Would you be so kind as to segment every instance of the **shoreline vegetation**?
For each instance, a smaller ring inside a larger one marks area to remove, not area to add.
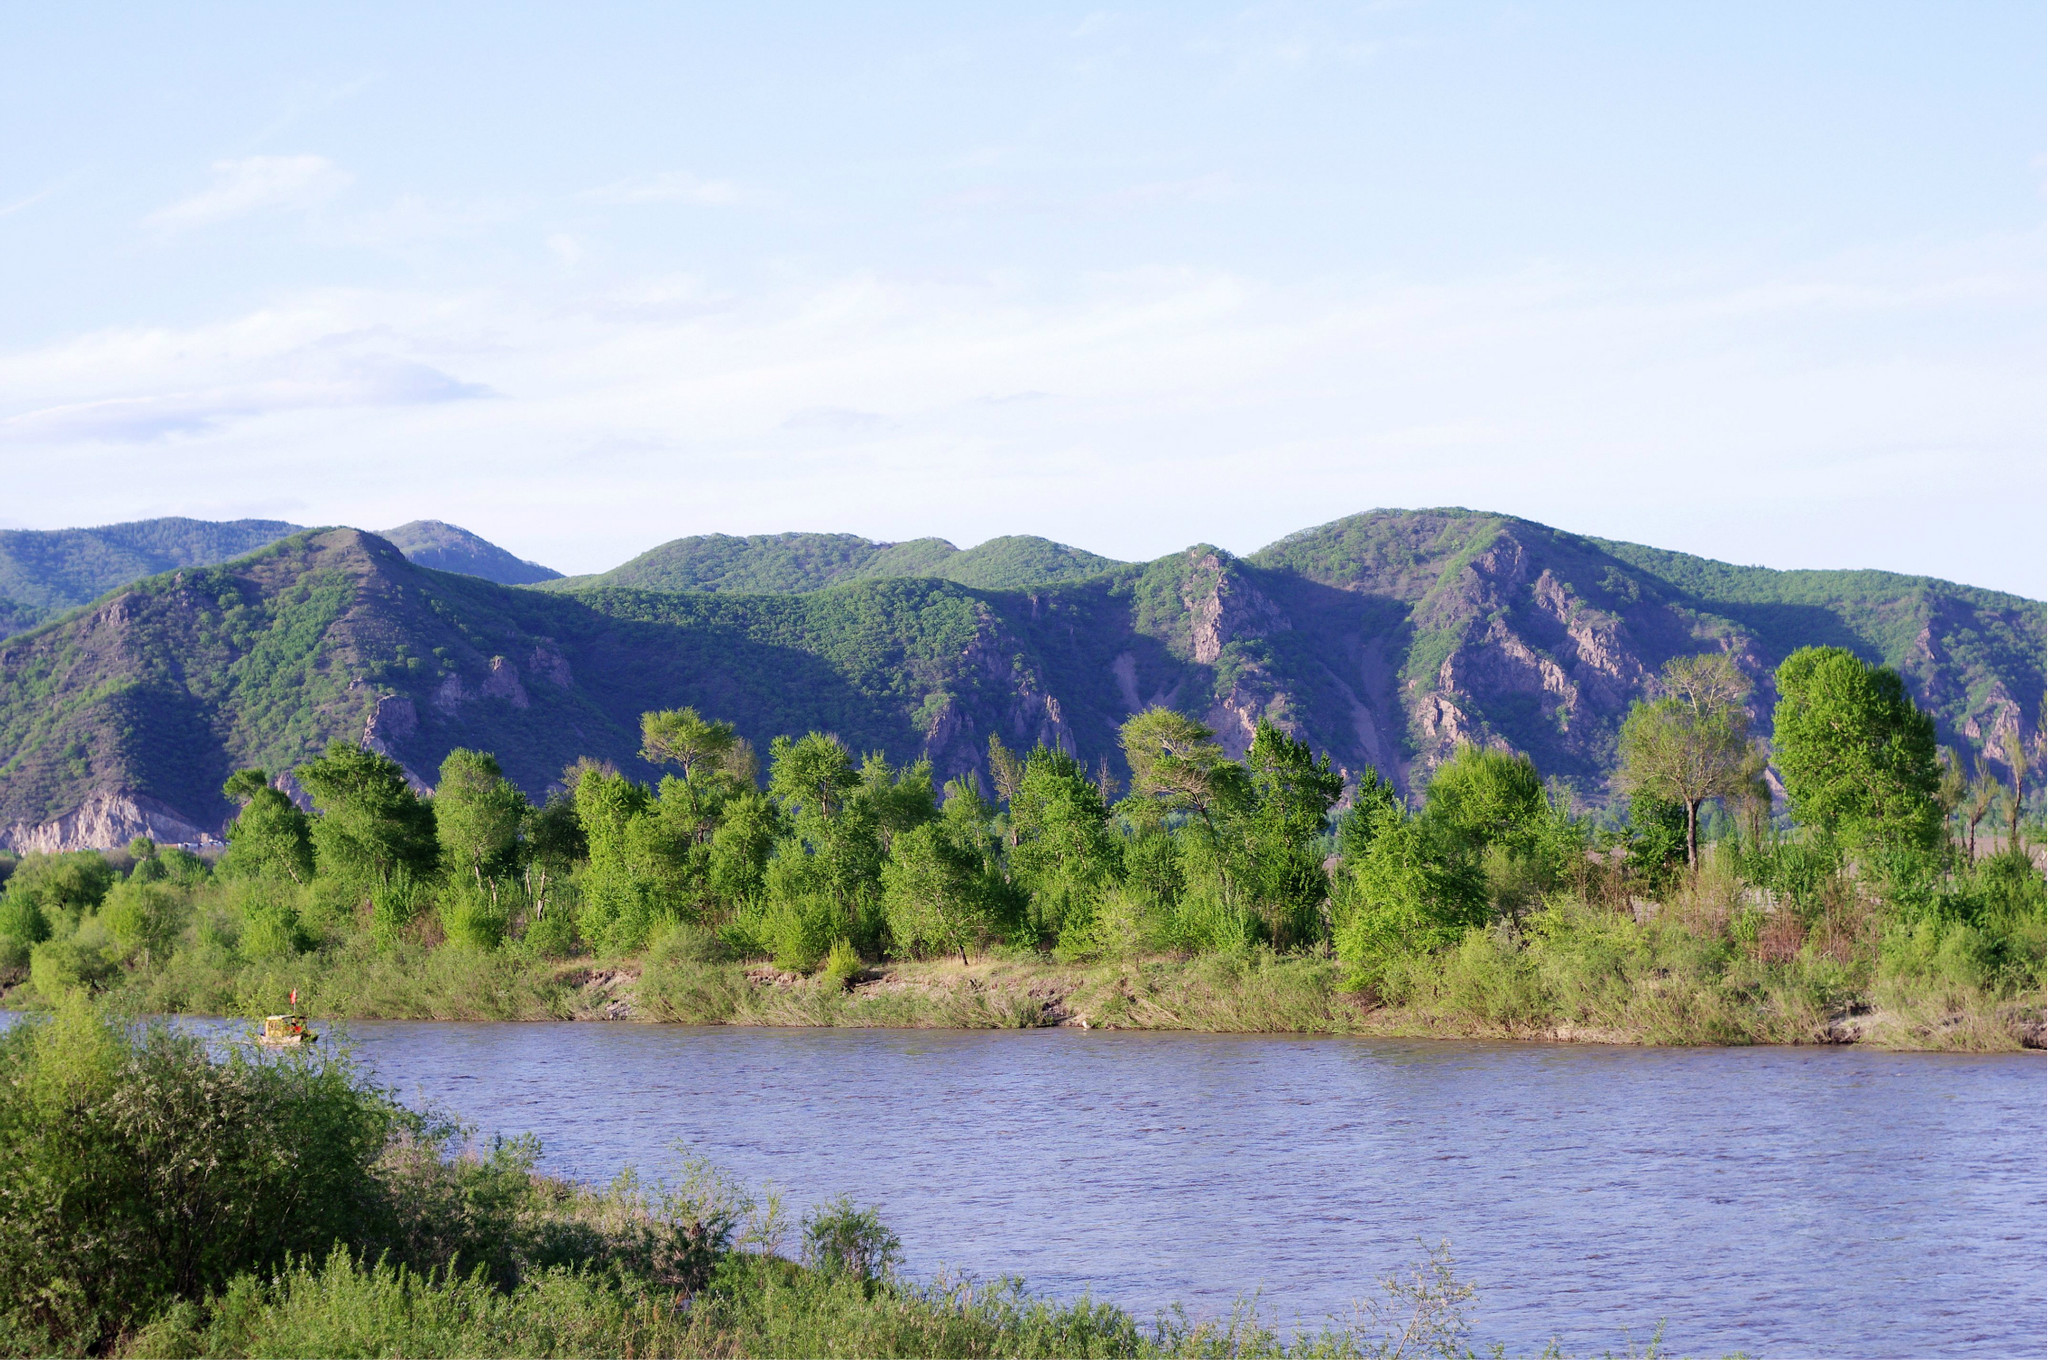
[[[633,958],[550,961],[511,953],[486,961],[450,958],[420,947],[309,957],[216,979],[221,989],[209,997],[173,971],[132,976],[107,997],[130,1013],[249,1018],[286,1008],[284,998],[297,991],[301,1011],[327,1020],[502,1021],[595,1021],[752,1026],[1007,1030],[1061,1027],[1089,1030],[1486,1040],[1668,1046],[1856,1044],[1901,1051],[2000,1052],[2043,1048],[2043,1015],[2037,1000],[1910,986],[1834,990],[1795,968],[1758,969],[1753,981],[1609,973],[1602,996],[1564,998],[1509,948],[1492,939],[1451,965],[1431,995],[1394,1007],[1347,989],[1341,963],[1265,951],[1074,965],[1023,954],[875,963],[844,978],[733,960],[714,935],[677,925]],[[15,995],[15,1009],[42,1009],[37,998]]]
[[[1994,1051],[2042,1047],[2047,901],[2021,743],[2009,786],[1943,752],[1896,674],[1835,648],[1807,648],[1779,667],[1769,743],[1752,736],[1748,681],[1722,653],[1679,659],[1623,724],[1615,803],[1589,811],[1521,755],[1469,744],[1428,774],[1413,805],[1374,771],[1349,779],[1277,724],[1261,720],[1242,760],[1186,714],[1155,707],[1131,718],[1121,734],[1127,784],[1045,745],[1021,755],[989,741],[990,798],[973,775],[936,787],[931,767],[857,756],[826,732],[774,741],[765,768],[730,726],[685,709],[646,714],[643,755],[676,771],[651,788],[584,760],[534,805],[480,751],[453,751],[425,795],[384,755],[342,742],[286,777],[245,769],[225,789],[242,806],[219,862],[138,841],[125,852],[31,855],[12,863],[0,901],[0,1006],[39,1011],[85,992],[127,1012],[259,1016],[288,1008],[336,1019],[606,1019],[708,1024],[1147,1029],[1670,1044],[1863,1043],[1898,1049]]]
[[[1350,1320],[1286,1331],[1247,1299],[1213,1320],[1171,1310],[1148,1322],[1089,1296],[1065,1302],[1031,1293],[1019,1278],[914,1280],[902,1271],[902,1246],[875,1210],[841,1195],[792,1220],[778,1192],[749,1190],[701,1160],[685,1159],[674,1183],[645,1183],[629,1171],[601,1191],[539,1174],[534,1139],[480,1141],[445,1119],[405,1107],[368,1083],[343,1052],[265,1055],[119,1019],[104,1005],[74,992],[55,1011],[0,1032],[0,1354],[151,1357],[303,1355],[1102,1356],[1468,1357],[1473,1286],[1458,1280],[1446,1245],[1362,1298]]]

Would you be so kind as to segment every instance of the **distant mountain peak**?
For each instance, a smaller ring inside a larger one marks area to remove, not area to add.
[[[467,530],[440,520],[420,519],[379,533],[410,560],[428,568],[475,576],[505,585],[526,585],[561,579],[561,573],[519,557]]]

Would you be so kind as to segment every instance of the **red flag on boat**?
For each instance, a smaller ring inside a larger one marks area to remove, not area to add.
[[[297,1002],[297,993],[295,988],[291,990],[289,1000],[291,1005],[295,1006]]]

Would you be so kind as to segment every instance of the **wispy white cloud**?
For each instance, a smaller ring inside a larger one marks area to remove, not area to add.
[[[787,430],[816,430],[839,434],[863,433],[885,428],[890,424],[889,419],[881,414],[838,407],[812,407],[792,414],[781,423],[781,428]]]
[[[259,211],[312,208],[332,198],[350,184],[353,178],[324,156],[308,155],[260,156],[218,161],[211,167],[213,182],[207,189],[152,212],[144,220],[145,225],[162,230],[179,230],[212,225]]]
[[[840,527],[887,538],[1041,532],[1124,558],[1148,556],[1202,538],[1246,551],[1281,533],[1371,505],[1465,503],[1719,555],[1786,565],[1877,564],[2024,586],[1969,565],[2011,558],[2012,534],[2041,539],[2039,265],[2025,242],[1989,241],[1980,251],[1846,259],[1766,278],[1739,268],[1534,269],[1454,282],[1350,277],[1295,288],[1213,269],[1143,269],[1066,280],[1056,291],[1013,276],[931,279],[859,273],[738,290],[672,274],[557,296],[392,291],[318,294],[204,327],[107,332],[0,356],[0,416],[14,492],[54,516],[160,513],[198,467],[256,494],[303,496],[315,520],[384,524],[433,512],[497,527],[526,552],[565,570],[599,569],[679,533]],[[1951,506],[1999,526],[1935,562],[1899,526]],[[1807,506],[1806,530],[1784,540],[1785,507]],[[1901,471],[1938,464],[1950,475],[1937,485]]]
[[[23,197],[4,203],[0,203],[0,219],[23,211],[56,195],[77,179],[82,172],[75,171]]]
[[[0,357],[0,382],[27,399],[0,413],[0,446],[58,448],[97,444],[137,444],[217,432],[276,413],[436,404],[495,396],[487,386],[463,380],[406,352],[403,340],[384,329],[346,327],[331,306],[313,302],[292,311],[260,313],[227,323],[181,331],[126,329],[102,332],[32,354]]]
[[[727,206],[739,203],[745,198],[740,188],[730,180],[702,178],[687,171],[669,171],[624,179],[583,192],[578,197],[587,202],[617,206],[680,202],[706,206]]]

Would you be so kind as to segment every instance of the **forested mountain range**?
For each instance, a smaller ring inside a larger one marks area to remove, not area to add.
[[[1009,539],[964,553],[937,539],[893,546],[830,535],[682,539],[607,574],[523,588],[427,568],[379,536],[345,528],[300,532],[225,564],[159,573],[0,646],[0,843],[39,848],[218,830],[229,811],[218,788],[234,767],[288,770],[338,735],[371,743],[428,780],[453,746],[494,750],[514,780],[538,796],[580,755],[651,777],[636,753],[641,711],[687,704],[733,722],[761,748],[775,733],[828,729],[856,750],[932,759],[941,777],[985,773],[987,739],[1063,746],[1121,776],[1115,730],[1128,714],[1158,702],[1201,716],[1238,752],[1262,715],[1304,736],[1353,776],[1375,767],[1408,789],[1463,740],[1521,749],[1591,803],[1606,799],[1619,720],[1668,657],[1723,648],[1759,683],[1752,709],[1767,728],[1772,667],[1800,644],[1836,643],[1898,668],[1937,718],[1943,742],[2000,759],[2014,729],[2039,757],[2048,609],[2039,601],[1922,578],[1871,572],[1770,572],[1573,535],[1512,517],[1459,510],[1369,512],[1293,535],[1245,558],[1203,545],[1141,565],[1114,563],[1037,539]],[[935,569],[994,579],[1001,587],[940,578]]]

